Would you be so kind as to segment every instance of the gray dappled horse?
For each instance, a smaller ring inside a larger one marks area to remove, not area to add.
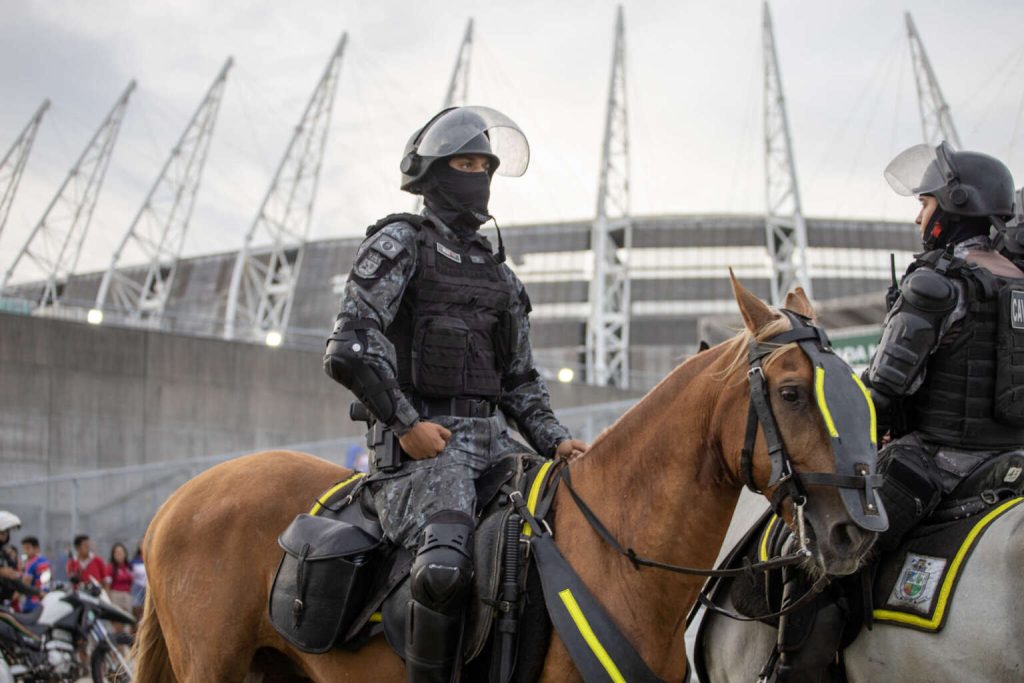
[[[1024,681],[1024,592],[1021,587],[1024,564],[1024,506],[1017,506],[991,523],[965,565],[943,630],[931,634],[876,621],[871,631],[863,630],[843,654],[849,683],[922,682],[978,683]],[[713,683],[754,682],[778,636],[775,628],[756,622],[738,622],[719,615],[707,615],[704,654],[710,679]],[[762,498],[748,497],[736,510],[729,535],[747,530],[765,508]]]

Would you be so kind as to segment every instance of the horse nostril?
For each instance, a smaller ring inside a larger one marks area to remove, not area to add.
[[[837,524],[832,527],[830,534],[830,542],[835,551],[842,553],[851,551],[858,547],[862,539],[862,534],[860,530],[856,525],[850,524]]]

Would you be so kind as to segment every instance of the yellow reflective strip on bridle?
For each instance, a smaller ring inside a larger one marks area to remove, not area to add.
[[[824,392],[825,371],[823,367],[819,366],[815,368],[815,392],[818,405],[824,419],[830,435],[834,438],[838,438],[839,435],[825,399]]]
[[[308,513],[315,516],[327,503],[334,494],[350,483],[364,476],[366,473],[358,472],[337,484],[319,497],[317,501]]]
[[[864,395],[868,405],[870,414],[870,433],[871,443],[876,443],[877,421],[876,411],[869,391],[856,374],[852,373],[853,379]]]
[[[611,680],[617,683],[625,683],[625,679],[597,637],[572,594],[570,589],[559,591],[559,595],[585,641],[608,674]]]
[[[759,548],[759,557],[760,561],[765,562],[769,560],[767,546],[768,541],[776,524],[780,520],[777,515],[773,514],[762,536]]]
[[[554,463],[554,460],[550,460],[542,465],[537,475],[532,483],[527,502],[527,508],[531,514],[535,514],[538,500],[549,470]],[[532,529],[528,523],[524,523],[523,535],[528,536],[532,535]]]

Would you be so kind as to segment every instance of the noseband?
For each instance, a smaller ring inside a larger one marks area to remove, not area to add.
[[[824,473],[798,473],[794,470],[771,407],[768,385],[763,367],[763,359],[784,344],[797,343],[815,368],[820,368],[823,376],[825,363],[843,362],[835,355],[825,331],[806,318],[786,309],[779,309],[792,322],[792,329],[780,333],[765,341],[751,339],[748,349],[749,369],[747,373],[750,395],[745,440],[740,459],[740,475],[742,483],[754,493],[763,495],[763,490],[756,486],[753,473],[753,454],[759,424],[764,436],[771,465],[771,472],[766,488],[776,487],[771,497],[771,504],[775,514],[782,515],[782,504],[787,498],[791,499],[795,509],[799,535],[803,543],[803,508],[807,501],[806,485],[820,485],[855,490],[863,495],[862,502],[865,513],[871,515],[880,512],[875,491],[882,485],[883,475],[871,473],[872,468],[866,463],[855,463],[850,468],[854,474]],[[834,432],[835,440],[842,441]]]

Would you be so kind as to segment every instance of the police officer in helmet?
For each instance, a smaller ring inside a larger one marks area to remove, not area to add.
[[[955,151],[945,142],[937,146],[917,145],[899,154],[885,169],[886,180],[899,195],[916,196],[921,205],[916,221],[923,246],[900,283],[899,294],[886,317],[880,344],[864,377],[876,406],[880,433],[891,439],[878,456],[885,481],[879,493],[889,518],[889,527],[876,541],[883,551],[896,549],[908,531],[932,512],[943,498],[981,463],[1004,452],[1024,447],[1024,393],[1019,385],[1024,374],[1010,347],[1024,343],[1024,272],[994,248],[989,233],[1002,231],[1014,212],[1014,183],[1007,166],[991,156],[971,151]],[[818,600],[811,607],[780,620],[779,657],[775,681],[822,681],[838,647],[845,618],[835,604]]]
[[[499,231],[497,252],[478,229],[491,218],[488,208],[491,181],[495,173],[520,177],[530,161],[527,140],[517,125],[505,115],[487,107],[457,107],[441,111],[411,136],[400,164],[403,190],[425,197],[423,214],[393,214],[372,225],[356,256],[324,361],[327,374],[350,389],[401,447],[400,462],[384,462],[378,447],[371,462],[369,484],[386,536],[416,554],[410,573],[412,600],[408,603],[405,657],[409,680],[446,682],[458,676],[464,609],[471,590],[476,478],[503,455],[529,450],[509,436],[498,413],[499,408],[538,453],[549,457],[585,451],[588,445],[571,437],[552,412],[548,390],[534,367],[529,340],[530,301],[521,282],[506,264]]]

